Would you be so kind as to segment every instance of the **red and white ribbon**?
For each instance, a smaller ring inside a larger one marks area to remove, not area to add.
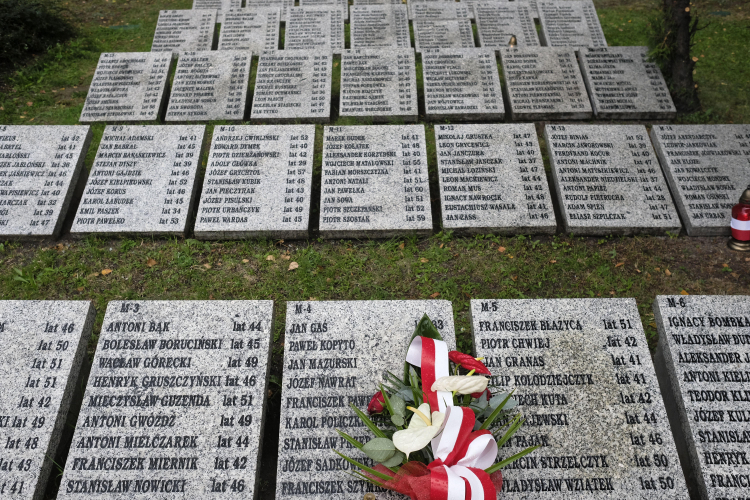
[[[736,239],[742,241],[750,241],[750,221],[741,221],[732,217],[731,222],[731,228],[732,236]]]
[[[453,406],[453,394],[449,391],[441,391],[433,392],[431,388],[435,381],[442,377],[449,376],[449,365],[448,348],[445,342],[425,337],[417,336],[413,340],[407,352],[406,361],[411,364],[421,368],[422,382],[422,387],[432,411],[445,412],[447,407]]]

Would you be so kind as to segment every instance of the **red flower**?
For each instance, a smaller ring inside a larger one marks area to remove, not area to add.
[[[372,398],[368,405],[368,413],[373,414],[382,413],[385,407],[385,401],[382,392],[378,391]]]
[[[475,370],[475,373],[483,375],[490,375],[491,373],[484,364],[471,356],[457,351],[449,351],[449,358],[453,363],[461,365],[464,368],[468,370]]]
[[[482,395],[486,393],[487,402],[488,401],[490,401],[491,397],[491,393],[489,389],[485,389],[485,392],[473,393],[471,395],[472,398],[479,399]]]

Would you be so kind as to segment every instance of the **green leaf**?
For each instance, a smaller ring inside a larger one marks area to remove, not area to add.
[[[337,433],[351,444],[358,449],[362,449],[364,445],[360,442],[342,431],[336,429]]]
[[[397,395],[393,395],[390,399],[391,409],[392,414],[394,414],[403,417],[405,416],[406,406],[405,401],[401,397]]]
[[[420,385],[420,380],[414,368],[410,366],[409,375],[409,379],[411,387],[413,399],[417,407],[423,403],[422,392]]]
[[[393,456],[388,460],[382,463],[385,467],[395,467],[401,464],[405,458],[405,455],[400,451],[396,450]]]
[[[479,430],[484,430],[489,428],[492,423],[497,417],[503,409],[504,406],[510,398],[513,392],[508,394],[502,402],[498,406],[490,415],[481,426]]]
[[[365,414],[358,408],[354,404],[350,404],[350,406],[357,415],[373,433],[377,437],[385,437],[385,435]]]
[[[362,448],[362,451],[366,454],[373,460],[380,463],[384,462],[391,458],[395,454],[396,450],[392,440],[385,438],[374,438],[366,443]]]
[[[439,332],[435,327],[429,318],[426,313],[419,322],[412,337],[411,337],[407,346],[410,346],[412,341],[418,336],[430,338],[437,340],[443,340]],[[409,379],[408,375],[410,366],[408,362],[404,362],[404,381]]]
[[[498,447],[502,446],[520,429],[522,425],[525,420],[521,420],[521,416],[522,415],[518,414],[510,421],[509,426],[502,438],[498,439],[497,436],[499,436],[499,432],[493,437],[496,437]]]
[[[484,471],[489,474],[495,472],[503,467],[536,450],[540,446],[534,446],[526,449],[498,463],[493,465]]]
[[[383,397],[385,407],[390,414],[394,414],[394,412],[391,405],[390,399],[387,393],[381,383],[380,387],[380,391]]]
[[[395,415],[391,415],[391,420],[394,425],[401,427],[403,427],[405,423],[404,417],[399,415],[393,414]]]
[[[388,481],[392,479],[392,477],[377,471],[359,462],[344,455],[337,450],[332,450],[337,454],[345,460],[355,466],[385,481]]]

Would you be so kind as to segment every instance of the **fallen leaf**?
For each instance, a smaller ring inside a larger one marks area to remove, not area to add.
[[[93,273],[88,275],[87,278],[91,278],[98,277],[100,275],[97,271],[97,273]]]
[[[657,326],[655,322],[651,322],[647,325],[652,327],[654,328],[657,328]]]
[[[518,277],[519,276],[511,276],[511,278],[514,282],[517,281]]]
[[[441,250],[444,246],[444,245],[442,242],[439,247]]]
[[[509,255],[508,258],[513,259],[514,257],[515,256]]]
[[[647,277],[645,278],[650,278],[651,276],[647,271],[645,275]]]
[[[690,12],[690,7],[686,7],[685,10],[685,12]]]
[[[737,278],[740,276],[736,273],[734,272],[730,274],[735,278]]]
[[[326,282],[329,282],[329,284],[332,280],[330,277],[328,278],[326,278]]]
[[[660,268],[658,267],[656,267],[655,270],[656,271],[658,272],[659,270],[660,272]]]
[[[425,258],[420,258],[420,262],[422,263],[426,263],[430,261],[429,260]]]
[[[615,295],[615,291],[613,290],[608,293],[611,293],[609,294],[613,296]]]
[[[434,299],[440,295],[440,294],[441,293],[437,292],[432,294],[431,293],[430,298]]]
[[[267,261],[274,261],[275,259],[276,258],[272,255],[268,255],[266,258]]]
[[[695,62],[696,62],[700,59],[699,58],[694,56],[693,58],[692,56],[692,61]]]
[[[502,253],[506,251],[506,248],[502,246],[499,246],[498,249],[499,252]]]
[[[297,269],[299,266],[300,265],[296,262],[292,261],[289,265],[288,269],[289,271]]]
[[[616,264],[615,267],[616,268],[624,266],[625,262],[620,262]]]
[[[212,266],[208,263],[206,263],[202,266],[207,269],[211,269]]]
[[[684,289],[680,291],[681,295],[689,295],[689,293],[685,290]]]
[[[665,275],[669,277],[673,275],[672,274],[668,269],[665,269]]]
[[[746,258],[745,259],[746,262],[750,262],[750,257]]]
[[[635,267],[635,271],[640,274],[641,272],[641,270],[640,270],[636,268]]]
[[[242,262],[245,263],[249,263],[249,259],[242,259]]]
[[[309,299],[307,300],[311,301],[315,301],[319,300],[315,297],[309,297]]]
[[[25,103],[30,107],[33,106],[33,102],[29,102]]]
[[[76,289],[80,292],[82,292],[84,289],[84,287],[79,287]]]
[[[405,244],[403,241],[399,246],[398,248],[402,250],[404,249],[405,245]]]
[[[557,260],[550,260],[549,262],[553,264],[557,263]]]
[[[288,255],[283,255],[280,257],[284,260],[289,260],[292,258]]]
[[[730,266],[726,263],[724,263],[723,262],[722,267],[723,267],[725,268]]]
[[[148,259],[146,264],[148,267],[152,267],[158,263],[153,259],[151,258],[149,259]]]
[[[112,273],[112,270],[110,269],[103,269],[101,272],[101,274],[105,276],[108,275]]]

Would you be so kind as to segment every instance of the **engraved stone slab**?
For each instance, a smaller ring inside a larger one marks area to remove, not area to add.
[[[227,12],[231,9],[242,8],[242,0],[193,0],[192,8],[195,10],[217,10],[217,16],[216,23],[223,23]]]
[[[330,119],[331,86],[332,76],[332,54],[328,51],[301,50],[297,51],[284,50],[273,53],[262,53],[259,59],[256,76],[251,117],[251,121],[276,122],[294,122],[300,120],[327,123]]]
[[[407,234],[431,234],[432,225],[424,125],[379,125],[375,126],[328,126],[324,128],[320,222],[320,236],[326,238],[390,237]]]
[[[499,458],[509,457],[530,446],[541,447],[503,470],[502,498],[511,499],[684,499],[689,497],[635,299],[471,300],[472,325],[477,356],[485,356],[485,363],[492,373],[493,392],[515,390],[514,396],[526,421],[519,432],[500,449]]]
[[[475,47],[470,19],[449,19],[439,20],[423,19],[417,18],[412,23],[414,32],[415,48],[415,52],[421,52],[425,49],[454,48],[473,48]]]
[[[350,38],[352,49],[403,48],[411,48],[407,7],[403,5],[367,5],[351,6]]]
[[[322,50],[331,52],[339,55],[345,46],[343,9],[332,6],[312,7],[291,7],[288,14],[284,46],[284,50]]]
[[[257,473],[262,442],[273,311],[273,301],[115,301],[109,302],[61,485],[57,499],[91,497],[107,499],[208,498],[218,495],[222,498],[241,499],[253,498],[257,491]]]
[[[557,226],[534,124],[484,124],[480,125],[436,125],[435,130],[443,228],[466,233],[555,233]]]
[[[92,331],[95,315],[93,304],[87,301],[0,301],[0,336],[2,343],[0,350],[0,370],[3,380],[3,390],[0,396],[3,453],[2,457],[3,475],[0,481],[0,493],[4,498],[39,500],[43,498],[73,395],[77,387],[81,366]]]
[[[271,126],[217,126],[214,131],[194,232],[196,238],[215,239],[232,239],[256,237],[292,239],[308,237],[308,231],[312,182],[312,163],[315,133],[315,125],[275,125]]]
[[[184,235],[188,227],[196,186],[195,179],[200,160],[205,129],[205,125],[134,126],[107,126],[105,130],[85,187],[84,193],[71,229],[73,235],[97,234],[110,235],[138,234],[143,235],[171,234]]]
[[[334,6],[339,8],[342,10],[345,20],[348,20],[349,18],[348,0],[299,0],[299,6],[315,7],[320,6]]]
[[[245,0],[245,8],[255,11],[260,8],[281,8],[281,14],[280,21],[286,23],[289,8],[294,6],[294,0]]]
[[[252,55],[251,51],[235,50],[185,52],[180,54],[174,79],[165,121],[170,122],[204,120],[243,120],[247,106],[248,88]]]
[[[419,320],[427,313],[451,350],[456,348],[452,307],[449,301],[372,301],[288,302],[285,333],[282,411],[279,440],[276,499],[337,500],[361,499],[366,492],[375,492],[379,500],[398,500],[404,496],[376,488],[368,483],[348,477],[352,467],[334,453],[334,448],[371,466],[373,462],[337,434],[336,428],[365,443],[371,439],[371,434],[348,406],[354,404],[365,411],[371,397],[376,392],[386,370],[399,374],[403,372],[403,366],[410,339]]]
[[[632,234],[640,233],[664,234],[668,231],[676,233],[681,229],[679,217],[644,125],[546,125],[545,137],[550,159],[553,178],[566,232],[584,235]]]
[[[409,19],[427,19],[431,20],[454,19],[473,19],[473,12],[470,6],[459,3],[443,1],[417,1],[409,4]]]
[[[750,460],[747,443],[750,439],[750,392],[747,385],[750,380],[750,296],[656,296],[653,306],[659,337],[655,363],[671,424],[678,443],[678,450],[693,497],[704,499],[741,498],[750,493]]]
[[[593,235],[616,234],[664,234],[668,231],[676,233],[682,228],[679,217],[644,125],[547,125],[544,130],[555,186],[566,233]]]
[[[470,49],[442,49],[422,50],[423,81],[426,115],[434,119],[492,119],[501,120],[505,117],[504,106],[494,50],[482,48]]]
[[[539,16],[541,24],[541,34],[543,45],[553,47],[606,47],[607,43],[594,5],[592,0],[538,0],[538,6]]]
[[[390,49],[356,49],[343,51],[341,59],[341,93],[340,116],[361,116],[370,117],[375,121],[389,121],[395,119],[416,122],[418,113],[415,59],[413,48],[392,48]],[[356,9],[364,8],[354,6],[353,11],[353,19]]]
[[[353,6],[376,5],[402,5],[402,0],[353,0]]]
[[[608,47],[606,48],[584,48],[579,51],[581,71],[592,102],[594,113],[598,118],[611,119],[670,119],[676,115],[676,110],[666,83],[657,65],[648,61],[648,47]]]
[[[651,137],[687,232],[690,236],[730,235],[731,209],[738,201],[743,191],[750,182],[750,125],[654,125],[651,131]]]
[[[217,11],[213,10],[162,10],[160,13],[151,49],[152,52],[171,52],[176,59],[179,52],[188,51],[210,51],[212,47]]]
[[[276,7],[263,8],[232,9],[228,11],[221,29],[218,46],[218,50],[243,50],[255,53],[278,50],[279,46],[280,18],[280,9]]]
[[[529,6],[518,1],[510,3],[496,2],[479,2],[474,5],[474,10],[480,46],[497,50],[508,47],[515,36],[515,46],[522,47],[540,46],[540,42]]]
[[[171,55],[155,53],[102,53],[99,60],[79,121],[85,123],[104,121],[128,122],[133,121],[154,121],[159,119],[163,106],[172,59]]]
[[[41,239],[59,236],[92,138],[92,133],[89,126],[54,126],[42,125],[34,126],[0,125],[0,236],[22,239]]]
[[[512,120],[587,119],[592,118],[592,108],[573,49],[540,47],[536,48],[505,48],[500,51],[501,62],[505,79]]]

